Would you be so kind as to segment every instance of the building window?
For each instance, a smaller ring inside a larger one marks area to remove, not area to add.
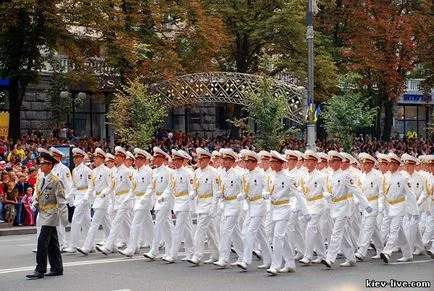
[[[397,111],[396,122],[396,127],[400,135],[403,136],[409,131],[413,131],[417,132],[418,136],[426,137],[427,117],[427,107],[418,105],[398,105]]]

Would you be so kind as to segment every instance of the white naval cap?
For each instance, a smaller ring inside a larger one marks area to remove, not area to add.
[[[379,163],[389,163],[390,161],[390,157],[386,154],[381,153],[377,153],[377,155],[376,156]]]
[[[318,157],[323,161],[325,160],[327,162],[329,158],[329,157],[326,153],[322,152],[317,152]]]
[[[135,148],[134,150],[135,158],[139,158],[137,157],[144,158],[150,160],[152,159],[152,155],[151,155],[145,150],[139,148]]]
[[[217,158],[221,158],[222,156],[222,155],[219,151],[215,150],[213,151],[212,152],[212,157],[213,159]]]
[[[126,158],[129,159],[133,160],[134,161],[135,160],[135,156],[129,151],[126,151]]]
[[[172,160],[179,159],[188,159],[185,155],[176,150],[172,149],[171,152],[172,156],[171,157]]]
[[[160,148],[156,146],[154,147],[153,148],[153,156],[156,157],[162,157],[168,160],[170,160],[170,156]]]
[[[212,156],[212,155],[209,151],[204,149],[200,147],[199,147],[197,148],[196,149],[197,158],[199,159],[206,158],[211,158]]]
[[[106,154],[101,148],[97,147],[94,152],[94,156],[97,156],[105,160],[106,158]]]
[[[269,160],[271,158],[271,154],[267,151],[263,150],[261,150],[258,154],[261,160]]]
[[[124,157],[128,157],[127,156],[126,150],[122,147],[120,146],[116,146],[115,149],[115,154],[113,155],[120,155]]]
[[[73,157],[78,156],[82,156],[84,159],[86,156],[86,151],[85,153],[82,149],[78,148],[74,148],[72,149]]]
[[[59,156],[63,158],[65,155],[65,154],[61,152],[61,151],[56,148],[52,146],[49,149],[50,152],[54,155],[55,155]]]
[[[297,159],[297,160],[301,159],[301,153],[300,155],[297,151],[293,150],[288,150],[287,148],[284,153],[287,160],[293,160]]]
[[[401,157],[402,162],[405,164],[414,164],[419,165],[420,161],[419,159],[406,153],[404,153]]]
[[[234,152],[232,148],[222,148],[224,149],[220,149],[221,154],[222,152],[222,157],[223,159],[228,158],[235,159],[233,160],[238,160],[240,157]]]
[[[251,150],[245,150],[245,152],[243,154],[243,159],[246,161],[250,160],[258,162],[260,160],[260,156],[255,152]]]
[[[396,154],[391,152],[391,153],[388,154],[388,156],[390,159],[390,163],[396,163],[401,164],[402,161],[401,160]]]
[[[359,160],[363,163],[371,163],[375,164],[377,161],[373,156],[367,153],[363,152],[358,155]]]
[[[106,161],[110,161],[114,162],[115,156],[110,153],[106,153],[106,160],[104,161],[108,162]]]
[[[310,150],[306,150],[304,154],[304,159],[307,160],[313,160],[317,161],[317,162],[321,160],[317,153],[313,152],[315,151]]]
[[[327,153],[329,157],[329,160],[342,160],[340,161],[344,160],[344,158],[339,152],[332,150]]]
[[[241,149],[239,153],[240,158],[242,159],[249,150],[245,149]]]
[[[278,152],[274,150],[271,150],[270,153],[271,157],[270,159],[271,161],[275,160],[283,162],[287,162],[287,159],[282,155]]]
[[[342,157],[343,162],[346,162],[351,163],[352,159],[352,156],[349,154],[345,152],[340,152],[340,154]]]
[[[40,147],[36,150],[40,153],[42,153],[52,156],[52,152],[49,152],[51,151],[45,149],[41,147]]]
[[[298,155],[299,160],[302,159],[304,159],[304,155],[301,151],[295,150],[294,149],[294,153]]]
[[[191,160],[193,159],[191,155],[185,151],[181,149],[180,149],[177,151],[185,156],[187,160]]]

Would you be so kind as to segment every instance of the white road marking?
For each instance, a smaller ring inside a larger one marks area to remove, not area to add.
[[[7,239],[0,239],[0,243],[7,242],[25,241],[30,240],[36,241],[36,238],[34,237],[30,237],[32,238],[23,238]]]
[[[434,260],[430,259],[431,260],[420,260],[416,261],[404,262],[397,262],[389,263],[389,265],[394,265],[409,264],[416,264],[421,263],[434,262]]]
[[[68,262],[63,264],[63,267],[70,267],[81,266],[99,264],[117,263],[122,262],[129,262],[134,261],[149,260],[141,255],[136,256],[138,257],[128,258],[114,258],[110,259],[94,260],[81,261],[73,262]],[[34,270],[35,266],[29,266],[27,267],[21,267],[5,269],[0,269],[0,275],[3,274],[21,272]],[[180,253],[178,257],[182,257],[186,253]],[[50,269],[50,266],[48,264],[47,269]],[[205,254],[207,253],[209,252],[205,252]]]

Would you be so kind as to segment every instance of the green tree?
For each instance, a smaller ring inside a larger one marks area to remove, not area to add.
[[[295,133],[294,129],[285,130],[283,122],[283,119],[289,116],[288,101],[283,94],[282,94],[274,88],[271,80],[265,80],[254,90],[245,92],[247,100],[244,110],[247,112],[248,116],[242,119],[236,119],[232,122],[236,127],[241,128],[246,131],[253,131],[247,127],[247,121],[250,119],[256,122],[257,132],[254,138],[254,142],[259,148],[268,150],[275,149],[273,150],[279,149],[282,143],[288,135]]]
[[[164,120],[168,113],[167,108],[162,104],[160,96],[157,94],[150,93],[146,85],[138,78],[128,82],[128,83],[115,93],[114,97],[109,109],[108,115],[114,127],[115,132],[123,142],[143,147],[146,147],[155,135],[157,128]]]
[[[324,121],[324,125],[328,133],[332,134],[340,140],[344,146],[345,151],[350,151],[354,136],[357,130],[366,127],[371,127],[374,123],[378,108],[371,108],[370,103],[370,98],[366,98],[358,89],[358,82],[362,79],[360,75],[353,74],[349,73],[341,77],[340,84],[341,93],[338,95],[334,95],[326,102],[321,116]]]

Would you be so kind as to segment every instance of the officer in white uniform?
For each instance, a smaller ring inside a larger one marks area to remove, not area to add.
[[[346,258],[346,262],[339,265],[343,267],[355,266],[356,260],[353,247],[347,226],[349,222],[349,219],[353,212],[352,205],[349,200],[354,196],[356,197],[363,208],[365,208],[368,213],[372,213],[372,208],[368,205],[368,201],[360,190],[355,186],[355,182],[344,172],[341,169],[341,164],[343,157],[337,151],[329,151],[328,154],[330,158],[329,163],[334,172],[330,177],[328,182],[326,196],[332,202],[331,211],[331,216],[334,220],[334,223],[331,238],[328,248],[326,258],[320,262],[330,268],[336,259],[339,250],[341,250]]]
[[[383,203],[384,197],[382,199],[380,196],[379,207],[379,214],[377,218],[377,223],[380,228],[380,236],[384,246],[389,235],[390,227],[390,216],[386,215],[388,206],[387,203]],[[378,153],[376,157],[377,157],[378,165],[377,163],[378,168],[382,174],[382,185],[383,193],[385,193],[388,182],[390,178],[389,164],[390,160],[389,156],[386,154]],[[372,259],[381,259],[380,256],[376,256]]]
[[[236,265],[244,270],[247,270],[247,266],[252,262],[252,252],[256,241],[259,241],[262,253],[263,264],[257,267],[261,269],[268,269],[271,264],[271,248],[267,237],[265,231],[264,219],[266,214],[266,205],[262,195],[266,186],[266,177],[263,171],[256,167],[261,158],[254,152],[249,150],[244,153],[244,159],[248,172],[244,174],[242,178],[243,184],[243,190],[238,199],[246,199],[248,203],[248,223],[246,227],[244,246],[243,260]]]
[[[94,154],[94,168],[92,172],[92,179],[84,199],[86,201],[93,204],[92,206],[95,212],[92,218],[92,222],[86,237],[83,247],[77,249],[77,251],[85,255],[94,249],[95,236],[101,224],[106,238],[109,236],[111,225],[111,219],[107,211],[108,206],[111,200],[114,199],[111,195],[112,193],[107,194],[102,194],[106,188],[110,187],[112,182],[111,178],[110,171],[104,164],[106,157],[106,153],[100,148],[96,148]]]
[[[145,196],[146,191],[151,183],[152,173],[152,169],[146,165],[146,160],[152,158],[150,154],[144,150],[137,148],[134,149],[135,156],[135,161],[137,169],[137,172],[133,179],[133,187],[129,194],[129,200],[135,200],[134,211],[134,216],[130,232],[127,246],[125,250],[120,250],[119,253],[128,257],[132,257],[134,253],[139,253],[139,243],[141,235],[143,232],[150,244],[153,238],[153,226],[152,217],[150,211],[153,207],[155,203],[155,198],[150,196],[148,200]]]
[[[294,185],[294,179],[290,176],[282,169],[283,163],[288,161],[282,155],[275,151],[271,151],[271,167],[274,172],[270,175],[267,188],[263,195],[264,199],[271,199],[273,215],[272,219],[275,223],[273,243],[272,263],[267,272],[274,276],[279,272],[295,272],[294,252],[288,236],[289,234],[287,228],[291,210],[290,205],[291,196],[295,195],[299,209],[303,212],[305,220],[309,221],[311,217],[308,212],[302,192],[297,189]],[[285,267],[281,268],[283,260]]]
[[[388,205],[386,214],[391,219],[389,236],[381,257],[386,264],[390,262],[390,257],[394,248],[400,246],[402,251],[402,258],[398,259],[398,261],[403,262],[411,261],[413,258],[412,251],[407,238],[404,233],[403,226],[403,219],[407,212],[407,209],[417,210],[417,204],[408,179],[398,171],[401,161],[397,155],[393,153],[389,153],[388,155],[390,159],[389,168],[391,175],[386,185],[384,201],[384,203]]]
[[[407,210],[407,215],[404,219],[404,231],[409,241],[410,247],[413,251],[413,255],[420,255],[425,254],[425,250],[424,245],[422,241],[422,236],[419,228],[420,218],[420,214],[421,210],[420,208],[412,210],[410,205]],[[422,194],[424,190],[424,186],[426,183],[426,178],[417,172],[415,171],[416,167],[420,162],[420,160],[408,154],[403,154],[401,157],[402,162],[404,163],[405,169],[402,173],[407,176],[413,193],[415,194],[416,202]]]
[[[147,259],[154,260],[159,254],[159,247],[162,240],[165,242],[165,249],[167,256],[171,248],[173,227],[171,211],[173,207],[174,199],[172,194],[169,189],[170,188],[171,170],[164,163],[170,159],[170,156],[158,147],[153,147],[153,163],[156,168],[153,170],[152,181],[145,195],[145,199],[150,199],[151,196],[156,196],[156,202],[155,209],[157,213],[156,215],[153,240],[151,248],[149,252],[144,254]]]
[[[162,259],[166,261],[166,262],[173,263],[177,257],[183,238],[184,240],[184,248],[187,254],[187,257],[191,258],[193,254],[193,227],[190,204],[189,193],[193,191],[193,173],[183,166],[184,161],[188,160],[187,156],[179,151],[172,150],[172,162],[175,169],[172,171],[170,187],[168,189],[174,197],[174,210],[176,217],[176,224],[173,232],[173,236],[171,250],[169,251],[169,255]]]
[[[79,148],[75,148],[72,150],[73,154],[73,160],[76,167],[73,169],[72,174],[73,186],[72,191],[75,197],[74,202],[75,209],[74,212],[71,225],[71,244],[64,252],[75,253],[78,246],[80,229],[86,237],[91,221],[91,203],[84,199],[90,186],[91,186],[92,172],[90,168],[83,163],[86,156],[85,152]]]
[[[103,246],[96,246],[96,249],[106,255],[115,251],[115,246],[116,240],[120,235],[122,231],[126,232],[125,225],[130,227],[131,223],[129,214],[133,207],[133,203],[129,198],[130,191],[133,187],[133,175],[129,169],[125,165],[126,153],[125,149],[119,146],[115,146],[115,167],[113,171],[112,183],[109,187],[105,189],[101,195],[109,195],[109,193],[114,193],[115,197],[114,204],[114,217],[108,238]]]
[[[304,264],[315,263],[321,263],[321,261],[325,256],[326,252],[323,238],[321,234],[319,222],[323,214],[326,202],[323,193],[326,192],[325,181],[324,175],[315,168],[320,158],[316,153],[310,150],[306,150],[304,156],[305,162],[308,172],[304,175],[300,177],[300,187],[304,194],[307,201],[307,206],[309,213],[313,218],[307,223],[306,234],[306,241],[304,257],[299,262]],[[317,258],[313,260],[313,255],[314,249],[317,254]]]
[[[72,179],[70,169],[65,165],[61,161],[64,156],[64,154],[55,147],[50,147],[49,150],[54,158],[59,162],[53,166],[52,173],[58,177],[62,182],[65,188],[66,196],[70,193],[72,189]],[[56,227],[58,235],[60,250],[63,251],[66,247],[67,243],[66,240],[65,225],[59,220],[59,226]]]
[[[210,259],[204,263],[213,263],[218,257],[218,237],[214,223],[214,219],[217,211],[217,194],[219,190],[219,178],[214,168],[209,165],[211,154],[206,150],[199,147],[196,150],[198,161],[198,169],[195,171],[193,191],[189,195],[189,199],[193,200],[197,199],[196,211],[197,217],[197,224],[194,239],[194,256],[187,262],[198,265],[202,259],[204,253],[205,235],[208,234],[208,244],[211,251]]]
[[[358,155],[362,163],[364,172],[360,180],[360,187],[363,193],[366,197],[369,205],[372,209],[371,214],[364,211],[361,225],[361,229],[358,241],[358,249],[355,255],[358,260],[362,261],[366,254],[371,240],[371,238],[376,249],[378,255],[382,252],[383,246],[377,222],[379,200],[382,195],[382,177],[381,173],[373,168],[377,160],[372,156],[366,153],[362,153]]]
[[[223,205],[222,223],[220,229],[220,241],[219,260],[213,264],[220,267],[228,267],[231,249],[231,243],[233,240],[233,246],[239,258],[242,257],[243,247],[240,228],[239,229],[238,219],[241,212],[241,203],[237,198],[238,194],[240,194],[243,187],[240,172],[233,167],[235,162],[239,157],[233,150],[229,148],[219,150],[222,154],[224,171],[221,177],[221,185],[220,190],[217,195],[218,199],[222,199]]]

